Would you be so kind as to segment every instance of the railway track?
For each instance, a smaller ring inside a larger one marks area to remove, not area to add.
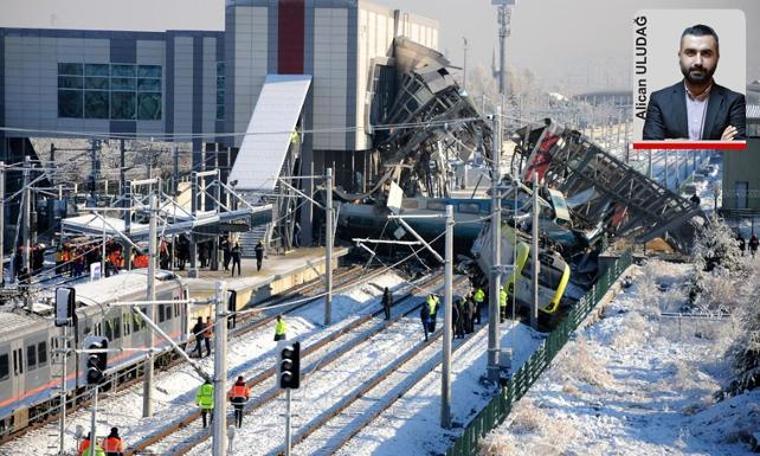
[[[338,331],[320,339],[302,349],[302,364],[305,360],[309,364],[302,368],[304,381],[318,373],[344,355],[350,352],[364,341],[379,333],[419,308],[421,300],[416,298],[412,290],[397,298],[394,307],[398,315],[390,320],[373,324],[372,319],[383,313],[381,309],[356,319]],[[197,427],[187,427],[200,417],[200,412],[194,411],[128,449],[127,455],[148,454],[166,454],[181,455],[187,453],[210,437],[210,430]],[[261,410],[279,396],[281,389],[274,387],[275,366],[271,366],[248,381],[254,398],[245,408],[247,414]],[[441,280],[440,273],[430,277],[427,277],[415,284],[416,287],[430,287]],[[336,347],[333,342],[344,339],[355,331],[357,334]]]
[[[380,372],[370,381],[358,388],[337,407],[320,417],[295,436],[293,451],[297,454],[334,454],[371,423],[442,363],[440,347],[432,344],[442,338],[442,331],[438,330],[426,341],[420,342],[417,346],[400,357],[395,365],[388,366]],[[463,339],[454,339],[452,346],[452,354],[487,330],[487,325],[483,325]],[[283,452],[285,448],[278,448],[275,453]],[[315,451],[314,446],[319,446]]]
[[[273,297],[259,303],[251,308],[275,306],[294,300],[300,301],[290,306],[283,306],[277,312],[281,314],[294,311],[310,303],[309,296],[318,295],[324,285],[320,278],[314,280],[290,290],[287,295]],[[21,437],[27,433],[58,421],[59,417],[59,402],[53,406],[40,413],[35,417],[30,418],[31,423],[22,429],[0,435],[0,445],[14,440]],[[265,313],[251,312],[239,317],[236,328],[230,331],[230,337],[240,336],[272,323],[276,319],[276,314],[266,315]],[[142,382],[142,377],[141,373],[142,363],[138,363],[114,374],[111,383],[118,385],[109,392],[113,393],[124,390]],[[377,276],[385,271],[372,271],[367,275],[355,277],[363,268],[355,266],[338,272],[334,277],[337,283],[336,287],[346,287]],[[161,372],[167,371],[184,363],[184,359],[170,351],[156,358],[157,369]],[[90,392],[82,391],[74,397],[67,400],[67,416],[72,414],[91,404]]]

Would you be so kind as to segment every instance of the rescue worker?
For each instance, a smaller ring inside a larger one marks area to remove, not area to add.
[[[203,424],[203,428],[207,428],[207,415],[210,415],[210,421],[213,422],[214,394],[214,387],[210,380],[206,380],[203,385],[201,385],[197,391],[195,401],[200,408]]]
[[[210,316],[208,316],[205,323],[204,328],[204,339],[207,352],[207,356],[210,356],[211,351],[210,348],[211,340],[213,336],[214,324]]]
[[[420,318],[423,328],[425,339],[426,342],[428,339],[428,335],[430,324],[429,320],[430,320],[429,310],[428,306],[424,305],[420,307]]]
[[[104,450],[100,446],[96,444],[95,447],[94,455],[92,454],[91,443],[91,435],[92,434],[88,433],[87,437],[81,441],[78,451],[78,456],[106,456]]]
[[[429,328],[428,330],[431,334],[435,331],[436,317],[438,309],[438,305],[440,301],[437,295],[431,293],[426,300],[426,304],[428,308],[429,319],[428,320],[429,324]]]
[[[110,433],[107,438],[103,440],[102,446],[107,456],[123,456],[124,451],[124,447],[123,442],[118,433],[118,428],[112,426]]]
[[[750,238],[749,243],[750,250],[752,257],[754,257],[758,249],[759,244],[760,246],[760,241],[755,233],[753,233]]]
[[[245,404],[250,398],[250,389],[246,384],[242,376],[238,376],[236,383],[232,387],[228,395],[234,407],[234,414],[235,424],[238,428],[242,428],[243,409]]]
[[[262,242],[260,241],[259,240],[255,248],[255,252],[257,265],[257,271],[261,271],[260,270],[262,266],[264,253],[264,247]]]
[[[478,325],[482,324],[481,323],[481,319],[482,309],[485,299],[485,294],[482,288],[478,287],[475,291],[473,295],[473,300],[477,308],[475,317]]]
[[[391,308],[393,304],[393,297],[388,287],[385,287],[383,292],[382,303],[385,315],[385,320],[390,320],[391,316]]]
[[[274,341],[286,340],[286,332],[287,328],[286,324],[281,315],[278,315],[276,319]]]
[[[205,332],[206,328],[204,323],[202,317],[198,317],[196,323],[192,329],[192,333],[196,340],[196,345],[195,350],[198,354],[198,358],[202,358],[202,346]],[[208,347],[208,342],[206,344]]]
[[[508,295],[507,290],[503,287],[501,287],[499,293],[499,300],[500,322],[503,323],[507,316],[507,309]]]

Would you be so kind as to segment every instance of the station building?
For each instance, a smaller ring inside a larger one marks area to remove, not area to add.
[[[71,2],[41,2],[49,11],[16,0],[11,8],[24,8],[30,11],[8,11],[0,21],[0,126],[0,158],[12,163],[31,153],[28,137],[107,135],[169,137],[176,141],[193,141],[194,163],[200,160],[201,148],[210,143],[239,148],[267,75],[298,74],[311,75],[311,87],[303,111],[303,129],[322,131],[304,138],[303,155],[320,169],[326,161],[336,166],[361,167],[362,153],[373,147],[366,128],[372,60],[389,58],[394,37],[402,35],[435,50],[438,45],[438,25],[434,20],[360,0],[228,0],[214,11],[218,19],[205,22],[191,6],[200,2],[164,1],[133,0],[129,2],[78,0]],[[346,177],[354,172],[345,168]]]

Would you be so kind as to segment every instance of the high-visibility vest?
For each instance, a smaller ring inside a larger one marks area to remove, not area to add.
[[[123,448],[123,443],[121,438],[117,437],[109,437],[104,439],[102,445],[104,451],[108,453],[123,453],[124,449]]]
[[[437,306],[439,301],[437,297],[437,296],[431,294],[431,295],[428,296],[427,301],[426,301],[429,308],[429,313],[431,317],[435,315]]]
[[[506,307],[507,305],[507,301],[508,295],[507,291],[503,288],[501,288],[499,294],[499,306],[502,307]]]
[[[81,441],[78,449],[78,453],[80,456],[89,448],[90,444],[90,440],[86,438]]]
[[[483,290],[479,287],[475,292],[473,298],[475,302],[479,303],[483,302],[485,298],[485,294]]]
[[[207,322],[204,329],[203,333],[204,337],[210,338],[213,334],[213,322]]]
[[[249,399],[250,395],[250,389],[244,384],[234,384],[229,393],[229,399],[242,398]]]
[[[275,335],[284,335],[286,334],[286,330],[287,328],[284,319],[280,319],[282,320],[277,321],[275,329]]]
[[[99,445],[95,445],[94,456],[105,456],[105,451]],[[92,452],[92,448],[88,445],[87,449],[82,452],[82,456],[93,456]]]
[[[213,385],[209,384],[203,384],[198,390],[196,396],[196,402],[199,407],[206,410],[213,409],[214,405],[214,389]]]

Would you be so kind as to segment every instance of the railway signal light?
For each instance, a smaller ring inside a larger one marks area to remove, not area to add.
[[[101,352],[97,353],[87,353],[86,370],[87,385],[93,385],[102,383],[105,379],[105,372],[107,368],[107,352]],[[108,338],[92,336],[86,339],[85,344],[87,350],[104,350],[108,348]]]
[[[59,327],[66,326],[71,326],[75,311],[75,306],[76,296],[74,288],[66,287],[56,288],[55,297],[55,326]]]
[[[280,351],[278,370],[279,368],[279,382],[280,388],[287,389],[298,389],[300,385],[300,342],[295,342],[291,344],[283,346]]]

